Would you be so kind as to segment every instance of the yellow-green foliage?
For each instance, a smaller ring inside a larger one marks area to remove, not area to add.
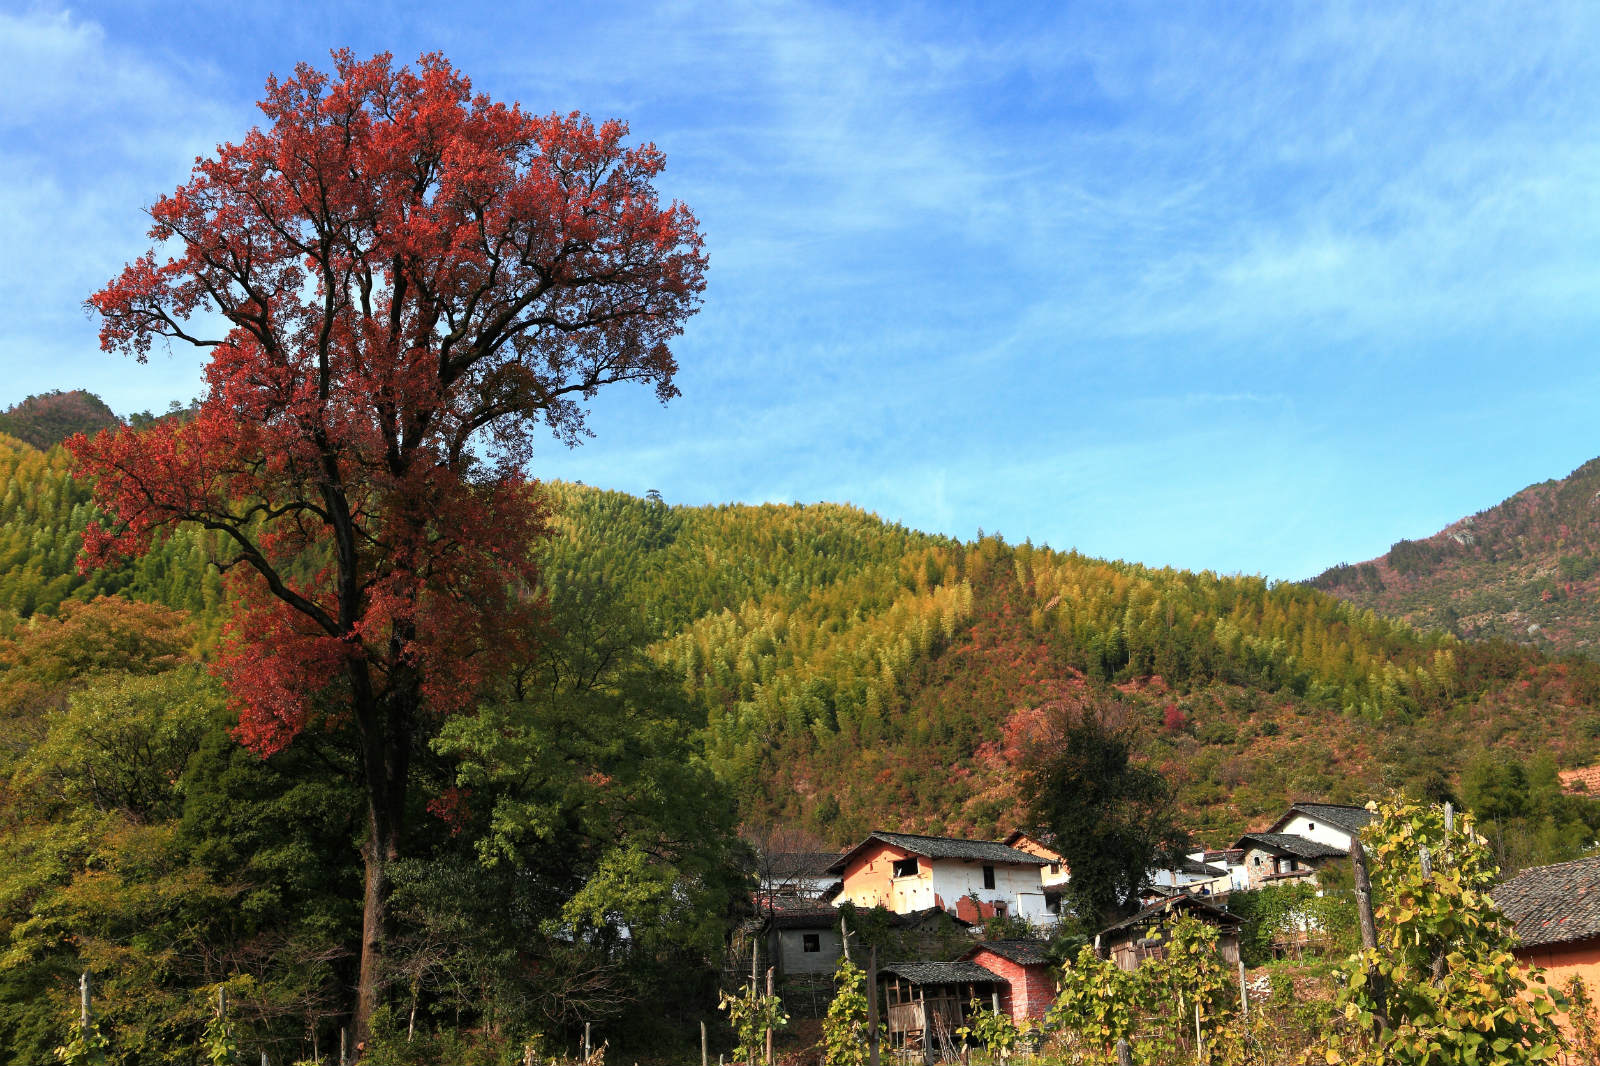
[[[1322,1050],[1325,1061],[1379,1064],[1514,1063],[1555,1061],[1563,1041],[1554,1021],[1558,1004],[1539,973],[1518,962],[1511,952],[1513,932],[1488,895],[1497,873],[1486,846],[1465,817],[1447,832],[1443,809],[1390,800],[1378,806],[1379,817],[1361,833],[1371,863],[1378,948],[1361,951],[1346,964],[1339,1002],[1349,1030]]]

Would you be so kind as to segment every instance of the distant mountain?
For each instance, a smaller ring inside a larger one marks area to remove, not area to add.
[[[28,397],[0,414],[0,432],[19,439],[37,448],[46,449],[79,432],[90,434],[118,424],[119,420],[112,410],[97,396],[84,390],[64,392],[58,390]]]
[[[1459,521],[1423,540],[1399,540],[1386,555],[1367,562],[1333,567],[1306,584],[1357,605],[1426,628],[1444,630],[1465,638],[1499,638],[1557,654],[1574,653],[1600,659],[1600,458],[1588,462],[1564,478],[1530,486],[1500,504]]]

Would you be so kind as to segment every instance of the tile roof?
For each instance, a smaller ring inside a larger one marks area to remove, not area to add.
[[[1558,775],[1562,790],[1570,794],[1600,798],[1600,765],[1596,765],[1577,769],[1560,771]]]
[[[1048,942],[1040,940],[1022,939],[982,941],[975,945],[963,958],[968,961],[979,951],[985,950],[1020,965],[1046,964],[1050,961],[1047,956]]]
[[[1273,827],[1283,824],[1296,812],[1302,813],[1313,820],[1337,827],[1351,833],[1358,833],[1375,818],[1375,814],[1362,806],[1308,802],[1295,802],[1290,809]]]
[[[1224,909],[1205,902],[1191,895],[1181,895],[1158,902],[1145,908],[1133,915],[1100,931],[1101,936],[1131,928],[1142,924],[1170,909],[1181,909],[1198,912],[1197,916],[1208,919],[1217,924],[1238,926],[1241,920],[1238,916]]]
[[[775,852],[766,856],[764,864],[766,879],[770,881],[805,878],[822,878],[826,876],[828,869],[839,856],[838,852]]]
[[[899,962],[880,966],[878,973],[896,975],[915,985],[973,983],[1008,984],[1001,976],[973,962],[961,961],[957,962]]]
[[[1523,945],[1531,947],[1600,937],[1600,856],[1551,865],[1530,868],[1492,889],[1490,895],[1503,913],[1514,923],[1516,932]]]
[[[1270,850],[1277,850],[1299,858],[1316,859],[1348,855],[1347,850],[1307,839],[1298,835],[1278,833],[1248,833],[1241,837],[1239,842],[1242,846],[1247,842],[1255,842]]]
[[[837,856],[826,872],[843,874],[848,862],[874,841],[879,841],[911,853],[933,859],[956,859],[989,863],[1020,864],[1035,866],[1048,865],[1049,860],[1008,846],[998,842],[875,831],[868,838],[845,854]]]
[[[780,897],[770,900],[770,915],[769,920],[773,927],[781,929],[806,929],[827,928],[839,925],[841,916],[837,908],[827,903],[810,900],[786,899]]]

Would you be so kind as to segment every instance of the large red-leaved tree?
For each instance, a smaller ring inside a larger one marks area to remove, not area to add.
[[[524,475],[534,433],[547,429],[569,443],[586,433],[584,401],[610,382],[648,382],[663,401],[677,394],[669,342],[698,307],[706,264],[695,218],[683,204],[661,205],[652,184],[665,162],[654,145],[625,146],[626,126],[573,115],[536,116],[471,93],[468,80],[437,54],[398,70],[386,54],[364,62],[338,51],[331,76],[301,64],[291,79],[267,81],[263,127],[197,161],[191,181],[150,208],[156,245],[92,298],[105,350],[145,358],[155,338],[209,348],[204,394],[192,415],[70,442],[111,522],[85,534],[85,566],[140,551],[176,525],[194,523],[216,532],[234,603],[218,665],[238,710],[240,741],[268,755],[309,729],[353,735],[368,803],[363,934],[353,1027],[361,1038],[381,994],[388,869],[398,855],[411,756],[441,717],[463,709],[530,630],[535,575],[529,547],[547,528],[540,496]]]

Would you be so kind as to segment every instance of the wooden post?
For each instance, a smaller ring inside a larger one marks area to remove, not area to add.
[[[922,1030],[923,1056],[924,1066],[934,1066],[934,1052],[932,1040],[933,1032],[932,1020],[929,1014],[924,986],[918,986],[918,997],[922,1022]]]
[[[1201,1028],[1201,1011],[1198,998],[1194,1005],[1195,1045],[1197,1062],[1205,1058],[1203,1051],[1204,1046]]]
[[[1419,845],[1419,861],[1422,875],[1425,879],[1429,879],[1433,876],[1432,859],[1428,848],[1424,845]]]
[[[1353,837],[1351,845],[1351,856],[1354,872],[1354,884],[1363,949],[1377,949],[1377,940],[1371,897],[1371,885],[1365,861],[1364,849],[1358,837]]]
[[[878,998],[876,956],[876,947],[872,946],[869,951],[867,981],[867,988],[869,1004],[868,1035],[869,1066],[880,1066],[879,1007]]]
[[[586,1021],[584,1025],[584,1043],[583,1060],[585,1064],[589,1063],[591,1056],[591,1023]]]
[[[770,1024],[765,1031],[765,1057],[767,1066],[774,1066],[774,1032]],[[773,995],[774,981],[774,968],[769,967],[766,972],[766,994],[769,998]]]
[[[86,1038],[91,1022],[91,981],[88,971],[83,971],[80,978],[80,1024]]]
[[[1351,851],[1357,907],[1363,949],[1377,951],[1378,945],[1371,897],[1372,893],[1364,849],[1357,835],[1352,838]],[[1375,1014],[1375,1028],[1381,1032],[1389,1027],[1386,1010],[1386,993],[1382,976],[1374,968],[1369,966],[1367,976],[1377,1007]]]
[[[1126,1038],[1118,1038],[1116,1045],[1116,1050],[1118,1066],[1133,1066],[1133,1062],[1131,1048]]]
[[[1238,961],[1238,972],[1240,989],[1241,1009],[1241,1018],[1248,1021],[1250,1007],[1245,965],[1241,957]]]
[[[703,1019],[700,1023],[701,1053],[701,1066],[708,1066],[708,1044],[706,1023]]]
[[[347,1039],[348,1031],[345,1026],[341,1026],[339,1031],[340,1039],[339,1062],[340,1066],[347,1066],[348,1061],[347,1052]]]

